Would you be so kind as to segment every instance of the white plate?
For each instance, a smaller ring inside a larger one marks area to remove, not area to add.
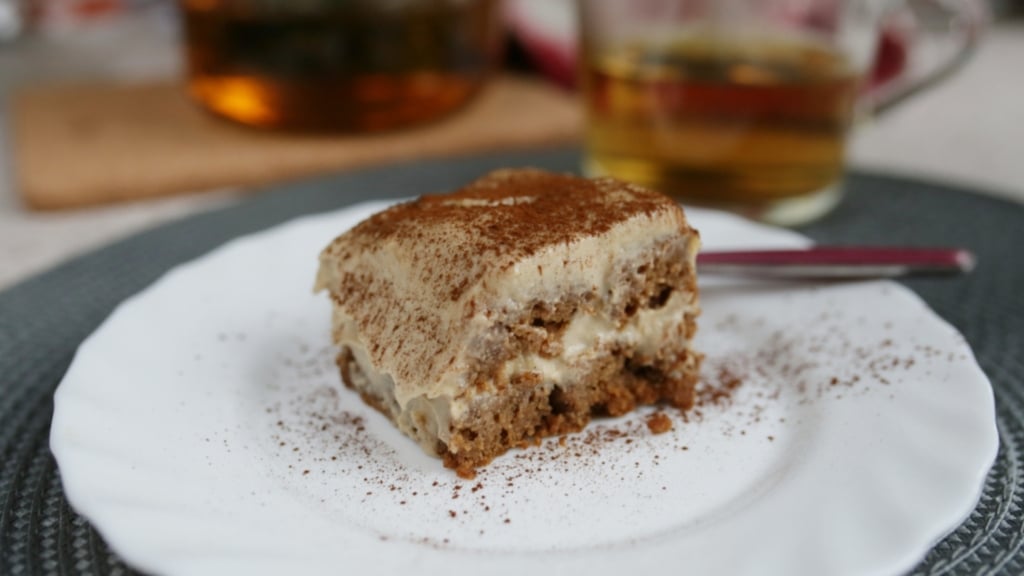
[[[909,568],[972,510],[998,446],[992,392],[964,339],[909,291],[893,283],[781,284],[702,280],[704,306],[697,345],[706,353],[705,380],[716,388],[738,375],[743,381],[729,402],[707,403],[668,433],[653,436],[644,426],[645,413],[594,423],[584,433],[500,458],[472,481],[460,481],[339,384],[329,343],[329,307],[325,297],[310,293],[318,252],[330,239],[383,205],[375,203],[297,221],[232,242],[172,272],[122,305],[81,347],[57,392],[51,442],[69,500],[128,562],[145,570],[166,574],[361,573],[529,574],[533,571],[621,575],[665,570],[726,574],[892,574]],[[804,245],[804,238],[717,213],[693,210],[690,215],[709,248]]]

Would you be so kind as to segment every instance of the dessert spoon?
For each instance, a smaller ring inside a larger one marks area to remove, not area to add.
[[[783,278],[822,278],[845,279],[891,278],[912,275],[952,275],[970,272],[975,265],[975,257],[969,250],[959,248],[873,247],[819,246],[805,249],[709,251],[698,253],[698,273]]]

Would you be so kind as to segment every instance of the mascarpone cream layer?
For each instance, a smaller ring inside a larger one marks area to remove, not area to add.
[[[371,229],[360,226],[339,238],[322,253],[316,288],[329,290],[335,303],[335,341],[352,349],[379,386],[393,389],[394,397],[403,411],[413,400],[448,403],[466,389],[469,370],[503,334],[494,328],[499,322],[520,317],[534,301],[558,301],[563,295],[593,292],[602,300],[616,302],[626,297],[619,273],[623,266],[648,254],[651,246],[668,238],[688,237],[686,258],[692,267],[700,241],[677,204],[660,195],[610,180],[592,181],[534,171],[514,171],[488,176],[461,193],[422,208],[409,204],[395,214],[381,213]],[[517,372],[539,371],[561,382],[599,342],[620,337],[636,342],[642,351],[651,350],[695,308],[694,295],[675,292],[661,310],[636,314],[618,335],[611,319],[578,315],[568,326],[564,340],[564,359],[523,358],[507,369]],[[503,229],[530,235],[535,228],[544,240],[540,245],[519,245],[505,232],[492,235],[492,224],[505,224]],[[417,211],[427,214],[412,227],[394,219],[418,216]],[[560,187],[579,188],[586,181],[586,188],[559,195]],[[465,408],[454,402],[450,407],[455,417]]]

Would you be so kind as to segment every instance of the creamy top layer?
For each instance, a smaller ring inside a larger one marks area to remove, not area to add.
[[[697,250],[696,234],[688,225],[680,206],[662,195],[610,179],[591,180],[534,170],[506,170],[493,173],[450,195],[424,197],[378,213],[335,240],[321,253],[317,287],[328,290],[346,319],[343,340],[357,341],[365,348],[376,369],[393,377],[398,402],[417,396],[454,395],[465,383],[458,379],[498,316],[513,315],[534,299],[551,300],[562,294],[593,290],[604,297],[617,287],[608,285],[616,262],[668,236],[693,235],[692,252]]]

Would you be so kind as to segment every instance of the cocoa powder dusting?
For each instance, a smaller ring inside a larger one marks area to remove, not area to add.
[[[435,268],[452,270],[454,274],[445,285],[458,287],[450,298],[457,300],[463,289],[477,281],[484,269],[464,264],[479,260],[481,255],[505,267],[548,246],[571,243],[578,238],[599,235],[628,219],[661,211],[680,211],[672,199],[640,187],[607,178],[591,179],[533,169],[495,171],[450,194],[424,196],[371,216],[331,244],[325,251],[344,260],[363,250],[371,250],[387,241],[399,242],[426,253],[421,255],[439,263]]]
[[[960,360],[948,350],[899,342],[891,338],[853,338],[845,327],[855,320],[833,313],[823,315],[815,326],[800,331],[776,329],[765,319],[725,315],[714,319],[706,329],[712,335],[691,410],[645,408],[621,418],[597,418],[581,432],[547,440],[526,449],[514,449],[484,468],[456,476],[436,462],[411,464],[402,453],[411,449],[380,415],[368,411],[356,395],[337,388],[331,349],[308,350],[285,361],[285,377],[293,380],[264,409],[268,433],[263,448],[282,466],[275,471],[287,482],[332,485],[339,510],[361,510],[358,520],[376,531],[375,518],[403,513],[439,519],[425,533],[381,530],[380,539],[402,540],[439,548],[473,546],[474,538],[502,540],[507,531],[529,524],[531,511],[522,504],[534,490],[564,490],[565,504],[620,487],[630,493],[652,481],[658,493],[674,499],[673,484],[656,476],[666,462],[697,457],[721,442],[759,443],[766,450],[782,450],[802,424],[805,411],[816,403],[843,401],[884,389],[885,398],[897,391],[906,373],[939,362]],[[317,496],[317,506],[332,505],[332,498]],[[757,346],[748,345],[754,333]]]

